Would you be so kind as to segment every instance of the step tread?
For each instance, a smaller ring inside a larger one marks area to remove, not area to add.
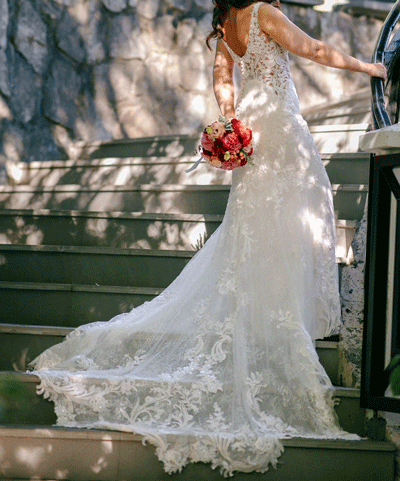
[[[0,380],[12,378],[17,381],[27,383],[39,383],[41,379],[37,375],[29,372],[7,371],[0,371]],[[350,388],[336,387],[336,385],[333,389],[333,395],[337,397],[356,398],[360,398],[360,390],[356,388]],[[153,381],[155,379],[149,378]],[[146,378],[140,378],[144,380]]]
[[[191,222],[213,221],[220,222],[224,219],[224,214],[203,214],[181,213],[157,213],[135,212],[114,211],[102,212],[79,210],[63,210],[41,209],[0,209],[0,216],[33,216],[76,217],[85,217],[107,219],[135,219],[158,220],[169,220]],[[352,229],[357,227],[358,222],[354,220],[338,219],[335,222],[338,227]]]
[[[151,249],[144,248],[140,249],[117,248],[111,247],[72,246],[54,245],[36,245],[0,244],[0,252],[32,252],[55,253],[89,254],[97,255],[101,255],[138,256],[165,257],[181,257],[192,258],[196,251],[183,250]]]
[[[193,140],[200,138],[200,134],[196,135],[190,134],[176,134],[174,135],[162,135],[154,137],[148,136],[150,137],[131,138],[117,139],[106,141],[95,141],[91,142],[79,141],[75,142],[74,146],[80,148],[87,148],[104,146],[131,144],[150,143],[161,142],[181,140]],[[369,127],[369,123],[361,122],[363,123],[351,124],[341,124],[340,126],[341,130],[358,130]],[[314,126],[313,129],[322,128],[326,126],[322,125],[320,126]]]
[[[5,334],[19,334],[40,336],[42,335],[49,336],[66,336],[76,328],[63,327],[55,326],[44,326],[28,325],[6,324],[0,323],[0,333]]]
[[[170,156],[157,157],[159,156],[142,157],[144,156],[123,158],[116,157],[93,159],[89,160],[85,159],[54,160],[34,161],[29,163],[25,162],[20,162],[13,164],[13,168],[29,171],[33,170],[48,169],[77,168],[87,167],[92,168],[100,167],[109,168],[125,166],[156,165],[173,164],[171,165],[189,164],[194,162],[194,158],[200,156],[198,154],[191,156],[183,155],[178,158]],[[353,153],[321,153],[321,160],[338,161],[348,160],[356,162],[369,160],[370,156],[369,153],[359,152]]]
[[[137,294],[146,294],[155,296],[161,293],[163,290],[162,288],[144,287],[109,286],[88,285],[52,283],[40,283],[18,282],[0,282],[0,290],[7,289],[41,291],[62,291],[83,292],[106,293]]]
[[[76,328],[70,327],[46,326],[28,325],[8,324],[0,323],[0,334],[19,334],[39,336],[42,335],[49,336],[66,336]],[[324,340],[316,340],[316,347],[320,349],[325,349],[338,350],[338,341]]]
[[[146,191],[153,192],[212,191],[229,191],[231,186],[227,184],[206,184],[202,185],[190,184],[143,184],[135,186],[96,185],[84,186],[77,184],[62,184],[54,186],[32,186],[28,185],[8,186],[0,186],[0,193],[39,193],[37,192],[46,193],[73,192],[136,192],[134,191],[142,192]],[[332,184],[332,190],[357,191],[364,192],[368,192],[368,184]]]
[[[90,246],[74,246],[54,245],[8,244],[0,244],[0,252],[6,253],[10,253],[55,254],[89,255],[108,256],[143,257],[174,258],[191,258],[196,254],[196,250],[161,249],[139,248],[100,247]],[[355,230],[355,226],[345,226],[343,227],[339,225],[338,227],[351,230]],[[337,262],[341,264],[341,259],[337,258]]]
[[[32,186],[28,185],[8,186],[0,186],[0,193],[23,193],[38,192],[49,193],[68,192],[133,192],[137,191],[141,192],[145,191],[156,192],[204,191],[229,191],[232,186],[225,184],[206,184],[202,185],[188,184],[143,184],[135,186],[96,185],[84,186],[78,184],[59,184],[61,185],[49,186]]]
[[[142,441],[143,437],[137,434],[119,431],[99,430],[79,428],[70,428],[52,425],[46,426],[8,426],[0,425],[0,437],[41,438],[47,439],[52,438],[96,440],[101,441],[105,439],[125,441]],[[397,448],[392,442],[384,441],[374,441],[367,439],[354,440],[303,438],[293,438],[282,440],[283,445],[289,447],[305,447],[321,449],[346,449],[358,451],[367,451],[397,452]]]
[[[155,213],[137,212],[115,211],[100,212],[98,211],[74,210],[33,209],[0,209],[0,216],[43,216],[66,217],[85,217],[107,219],[135,219],[158,220],[181,220],[187,222],[216,221],[222,221],[224,214],[209,214],[187,213]],[[339,222],[352,222],[344,220]]]

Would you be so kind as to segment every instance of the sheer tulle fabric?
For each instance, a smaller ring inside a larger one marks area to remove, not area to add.
[[[274,467],[283,449],[280,440],[291,437],[356,439],[339,429],[333,407],[331,382],[318,360],[312,341],[336,332],[340,323],[337,269],[335,259],[334,215],[329,181],[309,131],[299,112],[298,102],[288,65],[287,53],[273,41],[267,41],[258,27],[258,6],[253,8],[249,47],[242,59],[231,53],[242,69],[242,87],[236,109],[237,115],[255,134],[254,164],[234,170],[231,193],[223,223],[172,284],[157,298],[108,322],[91,324],[78,328],[62,343],[47,350],[32,363],[41,381],[39,391],[54,401],[59,424],[64,426],[113,429],[139,433],[155,446],[167,472],[179,470],[189,462],[209,462],[227,476],[237,471],[266,471],[272,463]]]

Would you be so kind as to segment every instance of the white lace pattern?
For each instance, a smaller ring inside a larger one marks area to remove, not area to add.
[[[283,449],[280,440],[291,437],[326,438],[357,438],[340,430],[333,408],[332,386],[314,351],[313,340],[335,333],[341,323],[335,250],[334,217],[330,184],[310,133],[299,112],[297,97],[289,70],[287,53],[273,41],[266,39],[258,26],[258,2],[253,9],[248,49],[243,58],[231,53],[242,69],[242,85],[236,108],[237,115],[255,134],[254,164],[235,170],[226,213],[222,224],[171,285],[157,298],[107,322],[82,326],[70,334],[64,342],[47,350],[32,363],[41,381],[39,392],[55,401],[58,424],[66,426],[126,430],[141,434],[153,445],[167,472],[179,471],[189,462],[205,461],[228,477],[235,472],[266,471],[275,464]]]

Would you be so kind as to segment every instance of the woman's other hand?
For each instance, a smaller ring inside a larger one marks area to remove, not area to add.
[[[385,80],[387,79],[387,70],[385,66],[381,63],[374,63],[370,64],[370,72],[367,73],[372,77],[376,77]]]

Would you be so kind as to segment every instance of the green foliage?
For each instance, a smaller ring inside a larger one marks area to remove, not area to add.
[[[389,381],[391,389],[394,395],[400,395],[400,355],[395,355],[392,359],[390,363],[387,368],[387,371],[390,373],[389,377]]]

